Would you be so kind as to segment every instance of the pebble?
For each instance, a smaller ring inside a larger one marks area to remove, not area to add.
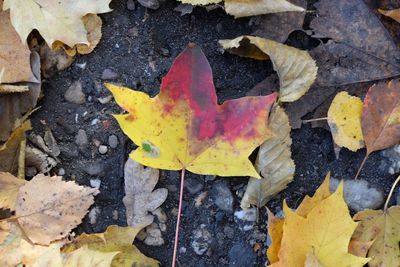
[[[136,6],[135,8],[135,2],[132,0],[128,0],[126,6],[127,4],[127,9],[132,11],[135,10]]]
[[[129,29],[128,32],[128,36],[133,37],[137,37],[139,34],[138,28],[137,27],[133,27]]]
[[[100,162],[96,162],[92,163],[86,164],[84,166],[84,171],[88,174],[93,176],[101,174],[104,170],[104,165]]]
[[[108,69],[104,69],[104,70],[101,77],[102,80],[110,80],[117,79],[119,77],[118,73],[117,73],[112,70],[107,68]]]
[[[84,146],[88,144],[88,138],[86,133],[85,130],[81,129],[79,129],[77,134],[75,138],[75,143],[79,146]]]
[[[189,191],[190,194],[195,194],[199,192],[204,188],[203,183],[194,178],[190,178],[185,180],[185,185],[184,183],[185,188]]]
[[[118,136],[112,135],[111,134],[108,138],[108,145],[113,149],[117,147],[119,143],[119,141],[117,137]]]
[[[77,104],[81,104],[85,103],[85,95],[82,90],[82,85],[80,81],[76,81],[74,82],[73,82],[65,93],[64,96],[65,100],[71,103]]]
[[[222,180],[217,182],[213,185],[211,192],[212,199],[213,199],[218,208],[224,211],[231,212],[233,211],[233,198],[232,194],[225,181]]]
[[[400,145],[397,145],[391,148],[387,149],[386,149],[381,152],[381,155],[385,158],[385,162],[380,164],[385,167],[386,167],[386,171],[390,174],[392,175],[399,172],[400,170]]]
[[[113,96],[111,95],[109,95],[104,97],[98,98],[98,101],[102,104],[106,104],[110,102],[113,98]]]
[[[168,57],[170,55],[170,51],[166,48],[162,48],[160,49],[161,55],[162,55],[166,57]]]
[[[211,243],[211,235],[207,229],[205,224],[201,224],[197,229],[193,231],[193,239],[191,245],[193,249],[197,255],[202,255],[207,251],[209,246]]]
[[[255,208],[249,208],[251,209],[247,209],[238,211],[237,210],[234,214],[235,217],[240,220],[245,221],[251,222],[255,222],[257,217],[257,209]]]
[[[73,144],[71,144],[65,147],[62,147],[60,148],[62,156],[68,159],[72,159],[77,157],[79,156],[79,152],[77,147]]]
[[[216,176],[214,175],[205,175],[205,181],[207,182],[214,181],[216,178]]]
[[[113,210],[112,215],[113,220],[118,220],[119,216],[118,210]]]
[[[256,255],[253,251],[251,247],[245,244],[241,243],[235,243],[229,251],[228,255],[229,259],[229,266],[242,267],[247,267],[254,266],[254,262],[256,261]]]
[[[345,180],[344,189],[344,197],[346,202],[352,210],[357,212],[366,209],[378,209],[383,203],[384,199],[383,192],[369,185],[367,181],[363,180]],[[336,190],[340,180],[335,179],[331,179],[330,191]]]
[[[65,174],[65,169],[61,168],[58,170],[58,176],[64,176]]]
[[[103,145],[100,145],[98,149],[99,153],[102,154],[106,154],[108,150],[107,146]]]
[[[100,209],[97,207],[95,207],[91,209],[88,215],[90,224],[94,225],[97,221],[97,217],[100,213]]]
[[[160,246],[164,244],[164,239],[162,238],[162,234],[160,229],[158,228],[157,224],[153,223],[152,224],[147,227],[146,226],[146,231],[147,235],[144,241],[145,244],[151,246]]]
[[[154,9],[154,10],[159,8],[160,5],[158,0],[138,0],[139,3],[143,6],[150,9]]]
[[[101,180],[97,179],[91,179],[90,182],[90,186],[93,188],[99,189],[101,184]]]
[[[228,226],[224,226],[223,231],[226,236],[230,239],[233,239],[235,235],[235,233],[234,229]]]

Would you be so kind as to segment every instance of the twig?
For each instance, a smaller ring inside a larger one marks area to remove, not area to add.
[[[368,151],[364,158],[354,178],[355,179],[357,179],[361,171],[361,170],[363,167],[369,155]]]
[[[181,171],[181,179],[180,194],[178,211],[177,218],[176,227],[175,238],[173,254],[172,263],[172,267],[175,267],[176,263],[177,254],[179,235],[179,231],[180,221],[182,206],[183,195],[184,185],[185,169],[184,167]]]
[[[327,117],[323,117],[325,118],[318,118],[306,120],[302,120],[302,123],[307,123],[317,121],[327,120]]]
[[[386,201],[384,207],[384,212],[388,211],[387,210],[390,199],[393,193],[395,188],[400,181],[400,175],[395,181],[393,185],[392,186]]]

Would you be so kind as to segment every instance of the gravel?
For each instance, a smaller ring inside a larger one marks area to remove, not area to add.
[[[88,138],[86,133],[85,130],[81,129],[79,129],[77,134],[75,138],[75,143],[79,146],[81,147],[87,145],[88,143]]]
[[[65,100],[68,102],[76,104],[81,104],[85,103],[85,95],[82,90],[82,85],[80,81],[74,81],[65,93],[64,96]]]
[[[114,149],[118,146],[119,142],[118,138],[116,138],[118,137],[114,135],[110,135],[108,138],[108,144],[110,147],[110,148]]]
[[[211,196],[218,208],[224,211],[231,212],[233,211],[233,197],[231,192],[227,185],[227,184],[224,180],[220,180],[213,185],[211,192]]]

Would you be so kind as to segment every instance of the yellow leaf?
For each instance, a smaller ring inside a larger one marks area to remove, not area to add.
[[[372,259],[369,263],[369,267],[398,267],[400,260],[400,250],[399,246],[400,238],[400,206],[391,206],[387,211],[379,210],[365,210],[358,213],[354,216],[354,221],[359,221],[359,224],[353,236],[353,240],[364,242],[373,241],[371,248],[369,249],[368,256]]]
[[[79,224],[89,208],[94,201],[94,196],[100,192],[96,189],[80,186],[73,181],[65,182],[59,176],[50,177],[39,174],[20,188],[18,195],[15,209],[18,222],[26,235],[33,243],[44,245],[48,245],[52,241],[66,237],[71,230]]]
[[[361,119],[363,104],[360,98],[354,96],[350,96],[348,93],[343,91],[337,94],[333,100],[327,114],[328,121],[332,134],[334,141],[337,145],[341,147],[345,147],[354,152],[359,149],[364,147],[364,140],[361,125]]]
[[[160,92],[156,97],[150,98],[147,94],[114,85],[106,84],[107,88],[112,92],[116,101],[128,114],[115,116],[122,129],[139,147],[131,154],[131,158],[144,165],[155,168],[174,170],[186,169],[194,173],[227,176],[247,176],[260,177],[248,157],[256,147],[262,144],[270,134],[267,127],[267,121],[270,109],[276,98],[276,93],[268,96],[248,97],[225,101],[222,105],[218,105],[210,66],[205,56],[199,47],[190,43],[187,48],[176,58],[169,72],[163,79]]]
[[[266,60],[270,59],[272,61],[274,70],[277,72],[280,81],[279,96],[279,100],[283,102],[292,102],[297,100],[307,92],[315,80],[317,73],[317,68],[316,64],[307,51],[303,51],[271,40],[252,36],[241,36],[231,40],[220,40],[219,43],[223,48],[231,53],[236,54],[243,57],[247,57],[259,60]]]
[[[235,18],[267,14],[271,13],[288,12],[293,11],[302,12],[306,11],[301,7],[293,4],[288,1],[284,0],[225,0],[225,11],[229,14],[235,16]]]
[[[57,1],[51,0],[4,0],[3,10],[10,9],[11,21],[14,27],[20,36],[21,40],[25,43],[29,34],[32,30],[37,29],[46,42],[51,47],[55,41],[60,41],[70,47],[74,47],[77,44],[83,44],[90,45],[87,36],[87,31],[81,18],[90,13],[95,14],[103,13],[111,11],[109,7],[110,0],[78,0],[74,1],[68,0],[61,0]]]
[[[319,261],[313,252],[314,251],[310,251],[307,256],[304,266],[305,267],[324,267]]]
[[[68,254],[64,254],[64,260],[63,267],[109,267],[114,258],[120,252],[103,252],[89,249],[86,245]]]
[[[313,251],[315,256],[323,266],[342,266],[361,267],[369,261],[369,259],[358,257],[348,253],[348,246],[352,235],[357,225],[351,218],[346,204],[343,198],[343,183],[341,183],[336,192],[319,202],[307,215],[307,217],[303,217],[294,212],[284,203],[285,222],[283,228],[283,235],[281,243],[281,248],[278,255],[280,261],[270,265],[274,267],[280,266],[289,267],[304,266],[309,251]]]
[[[86,246],[90,249],[103,252],[121,252],[115,256],[112,262],[111,266],[116,267],[146,266],[151,267],[156,267],[160,265],[156,260],[149,258],[142,254],[132,243],[139,231],[143,228],[142,226],[132,227],[121,227],[114,225],[110,225],[104,233],[94,234],[83,234],[77,237],[72,243],[65,246],[62,250],[65,253],[70,253],[83,246]]]
[[[18,178],[8,173],[0,172],[0,209],[9,209],[14,210],[18,192],[20,187],[26,183],[26,181]]]
[[[262,207],[276,194],[286,188],[287,184],[293,180],[295,170],[295,166],[294,162],[291,158],[291,147],[292,141],[290,135],[291,128],[289,124],[289,119],[283,108],[278,105],[274,105],[272,109],[268,124],[268,126],[272,132],[273,136],[267,140],[260,146],[255,166],[257,171],[261,173],[262,179],[250,177],[246,190],[241,202],[241,208],[245,209],[250,207],[250,205],[255,205],[258,207]]]
[[[281,243],[283,232],[284,219],[275,217],[273,213],[268,209],[267,208],[268,216],[268,233],[271,239],[271,245],[268,247],[267,252],[267,256],[270,263],[274,263],[279,261],[279,259],[278,255],[281,245]]]

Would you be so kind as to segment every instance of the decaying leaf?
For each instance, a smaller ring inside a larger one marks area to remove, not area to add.
[[[21,142],[25,139],[25,132],[31,129],[31,125],[30,121],[25,121],[19,128],[15,129],[10,137],[7,142],[0,146],[0,171],[7,172],[17,175],[19,166],[19,156],[21,152],[20,149]]]
[[[250,178],[244,195],[241,202],[241,208],[245,209],[250,207],[250,205],[255,205],[259,208],[263,206],[276,194],[286,188],[287,184],[293,180],[295,170],[295,166],[294,162],[291,158],[291,147],[292,141],[290,135],[291,128],[290,127],[287,115],[282,107],[275,105],[272,109],[268,124],[269,129],[272,131],[273,136],[267,140],[260,146],[255,166],[257,171],[261,173],[262,179]]]
[[[57,165],[57,161],[53,158],[41,150],[37,148],[27,144],[25,152],[26,158],[26,166],[29,167],[33,167],[36,169],[37,173],[47,173]]]
[[[236,18],[243,17],[259,15],[272,13],[287,12],[294,11],[299,12],[303,12],[306,10],[299,6],[293,4],[288,1],[284,0],[225,0],[224,2],[225,10],[228,14],[232,15]]]
[[[381,266],[390,267],[395,267],[399,266],[400,252],[399,244],[400,240],[400,206],[393,206],[386,210],[365,210],[358,213],[354,216],[354,220],[360,222],[352,238],[356,241],[365,242],[373,242],[371,248],[369,249],[368,256],[372,259],[369,263],[369,267],[377,267]]]
[[[52,47],[55,41],[59,41],[73,48],[76,44],[83,44],[90,45],[87,35],[87,31],[84,24],[82,17],[88,14],[94,14],[105,13],[111,11],[109,7],[110,0],[81,0],[77,1],[63,0],[58,1],[46,0],[4,0],[3,9],[10,10],[11,20],[12,24],[18,33],[22,41],[26,42],[28,36],[33,29],[37,29],[50,47]]]
[[[9,209],[14,210],[18,192],[20,187],[26,183],[26,181],[18,178],[10,174],[11,173],[0,172],[0,209]]]
[[[70,231],[79,224],[89,208],[94,201],[94,196],[100,192],[96,189],[80,186],[71,181],[67,182],[62,181],[62,178],[57,176],[50,177],[39,174],[20,188],[17,198],[15,211],[19,224],[29,239],[34,243],[45,245],[51,244],[50,242],[67,236]]]
[[[220,40],[219,43],[223,48],[231,53],[236,54],[240,56],[247,57],[259,60],[271,60],[273,64],[274,70],[278,73],[280,81],[279,96],[279,100],[283,102],[292,102],[297,100],[307,92],[317,76],[317,69],[316,64],[307,51],[303,51],[289,46],[278,43],[274,41],[252,36],[241,36],[231,40]]]
[[[24,44],[11,24],[9,11],[2,11],[3,0],[0,0],[0,69],[1,73],[0,78],[0,84],[22,82],[39,82],[37,78],[32,72],[30,57],[31,52]]]
[[[400,23],[400,7],[399,9],[387,10],[378,9],[378,10],[380,13],[393,19]]]
[[[270,108],[276,99],[276,94],[258,97],[247,97],[225,101],[222,105],[218,105],[210,66],[205,56],[199,47],[191,43],[176,59],[168,74],[163,78],[159,95],[151,99],[147,94],[108,84],[106,85],[113,94],[116,101],[128,114],[115,116],[124,132],[140,147],[131,154],[131,158],[145,165],[155,168],[175,170],[186,169],[194,173],[227,176],[247,176],[260,177],[247,157],[255,148],[263,143],[270,134],[267,128],[267,122]]]
[[[370,259],[354,256],[348,252],[348,246],[352,235],[357,225],[351,218],[346,204],[343,198],[343,182],[335,192],[315,205],[308,213],[306,218],[293,211],[284,203],[283,209],[285,214],[285,219],[283,227],[283,233],[280,250],[278,254],[279,261],[269,266],[304,266],[309,253],[313,253],[322,266],[362,266],[367,263]]]
[[[94,234],[83,234],[77,237],[71,244],[68,244],[61,250],[65,253],[70,253],[86,245],[89,249],[101,252],[121,252],[115,256],[111,264],[112,267],[122,267],[141,266],[158,267],[159,263],[155,260],[147,257],[140,252],[132,243],[138,233],[143,227],[143,225],[139,225],[134,228],[132,227],[121,227],[114,225],[110,225],[104,233]]]
[[[364,140],[361,127],[361,116],[362,112],[363,104],[360,98],[350,95],[344,91],[337,94],[333,100],[327,114],[327,118],[330,129],[335,143],[340,147],[345,147],[352,151],[356,151],[364,146]]]
[[[159,170],[148,167],[147,168],[130,158],[126,162],[124,171],[125,187],[125,197],[122,199],[126,209],[127,222],[129,226],[134,227],[141,225],[149,225],[153,222],[154,216],[148,213],[155,210],[166,200],[168,194],[168,190],[164,188],[154,189],[158,181],[159,175]]]

